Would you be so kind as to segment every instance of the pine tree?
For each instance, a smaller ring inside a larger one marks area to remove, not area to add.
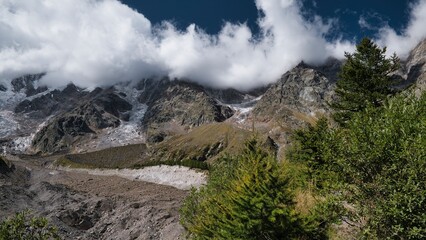
[[[364,109],[370,104],[376,107],[383,105],[388,95],[396,93],[392,87],[393,83],[390,74],[400,68],[399,59],[395,54],[389,58],[386,57],[386,47],[382,48],[378,47],[372,40],[365,38],[357,45],[355,53],[345,53],[346,61],[340,72],[336,90],[337,100],[330,105],[336,110],[334,117],[338,123],[343,124],[349,120],[354,112],[358,112]]]
[[[181,222],[191,235],[191,239],[242,239],[246,240],[287,239],[319,239],[324,238],[324,231],[320,231],[314,223],[304,217],[296,210],[293,193],[290,188],[289,177],[285,175],[280,165],[275,159],[259,148],[258,143],[254,140],[248,142],[244,153],[236,157],[225,159],[212,170],[208,184],[198,191],[193,190],[192,194],[186,200],[181,211]]]

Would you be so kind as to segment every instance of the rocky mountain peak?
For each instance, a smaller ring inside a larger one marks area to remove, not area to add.
[[[88,94],[80,91],[82,90],[70,83],[67,87],[62,90],[57,89],[29,98],[25,99],[16,106],[14,110],[15,113],[24,113],[28,115],[33,118],[45,118],[53,114],[67,111],[74,107],[78,102],[86,100],[85,96]]]
[[[47,91],[47,87],[45,86],[38,86],[38,81],[46,74],[44,73],[41,73],[37,74],[29,74],[16,78],[11,81],[12,89],[15,93],[16,92],[24,91],[27,96],[32,96],[42,92]]]
[[[110,88],[103,92],[97,94],[94,98],[84,102],[70,111],[65,112],[55,117],[44,127],[40,131],[36,133],[32,143],[34,150],[46,153],[50,153],[70,150],[75,142],[79,139],[86,137],[90,134],[94,134],[99,130],[111,127],[116,128],[121,124],[121,120],[127,121],[129,116],[125,113],[132,109],[132,105],[112,91]],[[79,90],[71,86],[68,90],[64,89],[65,92]]]
[[[208,123],[224,121],[233,115],[233,110],[226,106],[222,105],[214,98],[207,93],[204,88],[196,84],[182,81],[171,81],[164,82],[160,85],[156,85],[155,91],[157,92],[156,96],[148,98],[142,97],[144,99],[151,99],[147,103],[149,108],[143,120],[143,124],[148,133],[148,138],[156,141],[164,138],[158,137],[184,131],[189,128]]]
[[[313,67],[303,63],[302,63],[297,66],[283,75],[277,82],[268,89],[255,108],[254,113],[261,116],[269,116],[279,114],[280,110],[287,109],[293,109],[298,112],[314,116],[318,112],[324,112],[328,107],[326,102],[330,99],[334,85],[337,73],[334,66],[330,69],[325,66],[321,67]],[[327,75],[324,74],[325,71]]]
[[[264,127],[264,123],[268,125],[267,130],[275,140],[281,143],[287,143],[289,139],[288,137],[292,130],[302,127],[309,123],[314,123],[317,119],[330,111],[328,104],[331,100],[334,93],[335,83],[340,63],[335,63],[323,66],[312,66],[302,63],[286,73],[274,84],[270,87],[254,107],[252,114],[254,119],[258,125]]]
[[[408,59],[407,57],[407,61],[409,65],[414,63],[423,62],[426,60],[426,39],[425,39],[419,43],[410,53]]]
[[[417,90],[420,91],[426,90],[426,39],[422,40],[410,53],[407,59],[406,67],[406,74],[407,74],[406,78],[409,83],[414,83]]]

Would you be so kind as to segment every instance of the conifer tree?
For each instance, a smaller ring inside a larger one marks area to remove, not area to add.
[[[260,149],[255,140],[248,142],[244,153],[234,158],[225,159],[212,170],[208,184],[198,191],[193,190],[192,194],[186,200],[181,211],[181,222],[191,235],[191,239],[242,239],[246,240],[293,239],[319,239],[324,238],[324,232],[313,223],[297,211],[293,199],[293,192],[290,188],[289,177],[285,175],[278,162],[272,157]]]
[[[370,104],[375,107],[382,106],[388,95],[393,94],[396,92],[392,88],[393,82],[390,74],[395,71],[400,67],[399,60],[395,54],[389,58],[386,57],[386,47],[382,48],[378,47],[372,40],[365,38],[357,45],[355,53],[345,53],[346,61],[340,72],[336,90],[337,100],[330,105],[336,110],[334,117],[338,123],[343,124],[350,119],[353,113],[358,112],[366,108]]]

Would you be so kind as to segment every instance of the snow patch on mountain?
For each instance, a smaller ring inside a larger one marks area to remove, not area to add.
[[[141,124],[147,110],[148,110],[148,106],[139,102],[138,99],[141,93],[141,92],[129,84],[125,83],[114,86],[118,95],[119,95],[133,106],[131,111],[123,114],[129,114],[129,120],[127,121],[121,120],[119,126],[114,128],[108,128],[97,134],[96,138],[89,141],[89,142],[76,147],[75,152],[85,152],[88,148],[92,151],[106,149],[106,148],[122,146],[131,144],[144,143],[146,140],[145,135],[142,133]]]
[[[6,111],[0,111],[0,139],[3,138],[5,138],[15,133],[18,128],[18,124],[15,120],[13,114],[13,112],[5,110]]]
[[[6,91],[5,92],[1,92],[0,97],[0,109],[3,110],[8,110],[10,111],[14,109],[18,103],[22,101],[26,98],[26,94],[22,92],[18,92]]]
[[[237,123],[241,124],[245,122],[248,118],[250,114],[253,109],[255,104],[263,97],[261,96],[258,97],[253,99],[252,99],[249,101],[238,104],[229,104],[227,105],[235,111],[235,113],[233,117]]]
[[[145,142],[145,137],[142,133],[141,129],[140,124],[146,112],[148,107],[142,103],[140,106],[136,106],[136,109],[131,111],[131,116],[129,121],[121,121],[120,127],[113,128],[109,128],[103,133],[98,136],[98,140],[95,147],[97,150],[113,147]]]

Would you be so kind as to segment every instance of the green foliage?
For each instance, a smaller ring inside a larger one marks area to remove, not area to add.
[[[312,173],[328,175],[334,171],[335,180],[341,182],[340,189],[330,188],[330,194],[340,193],[344,195],[345,200],[357,208],[359,213],[366,221],[362,230],[365,237],[369,239],[426,239],[426,176],[423,172],[426,168],[426,92],[419,99],[414,96],[398,96],[392,99],[382,107],[378,108],[373,105],[368,105],[363,111],[353,114],[352,118],[347,122],[345,128],[341,128],[324,130],[323,123],[300,132],[296,134],[296,138],[299,142],[299,146],[294,149],[293,158],[306,161]],[[328,181],[323,177],[321,181]]]
[[[44,218],[35,217],[31,218],[28,217],[28,212],[21,212],[16,214],[13,218],[6,219],[6,220],[0,223],[0,240],[41,240],[59,239],[61,238],[57,235],[57,231],[55,227],[49,225],[47,220]]]
[[[365,233],[382,239],[389,238],[403,237],[407,239],[426,239],[426,176],[423,172],[426,168],[426,93],[419,99],[412,96],[408,97],[400,96],[390,101],[383,109],[367,108],[365,112],[356,114],[348,126],[349,131],[336,140],[343,143],[339,150],[344,158],[336,159],[342,165],[343,173],[348,183],[354,183],[356,187],[354,195],[359,199],[362,209],[370,216]]]
[[[272,157],[265,152],[260,150],[256,141],[252,140],[247,143],[244,153],[235,157],[225,157],[219,160],[213,167],[210,173],[208,184],[198,191],[194,189],[184,203],[181,212],[181,222],[188,231],[192,239],[315,239],[323,238],[325,233],[321,231],[314,219],[305,218],[295,209],[294,194],[290,187],[289,178],[285,175],[281,165]]]
[[[328,120],[325,118],[320,118],[315,125],[311,125],[306,129],[299,129],[294,132],[293,136],[293,140],[295,140],[294,146],[287,153],[287,157],[292,160],[306,164],[308,167],[308,173],[315,186],[319,189],[328,189],[331,185],[335,185],[338,183],[336,171],[340,166],[334,163],[333,157],[335,154],[335,147],[332,138],[335,131],[328,126]]]
[[[386,48],[381,48],[368,38],[365,38],[357,45],[355,53],[345,53],[346,61],[341,70],[337,84],[336,93],[338,100],[334,102],[330,105],[337,111],[334,117],[337,122],[343,124],[350,119],[354,112],[358,112],[364,109],[370,104],[376,107],[382,106],[388,95],[394,93],[391,87],[394,84],[389,74],[400,67],[399,60],[395,54],[390,58],[386,58]]]

